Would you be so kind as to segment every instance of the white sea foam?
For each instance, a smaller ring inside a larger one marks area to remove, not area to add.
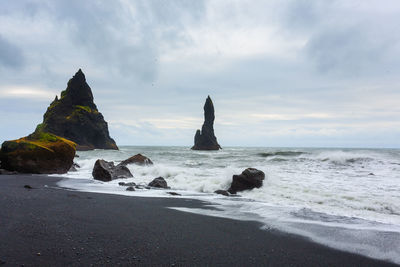
[[[221,151],[192,151],[188,148],[178,147],[122,147],[120,151],[108,151],[100,150],[79,152],[80,157],[75,160],[82,167],[76,172],[70,172],[65,176],[72,179],[62,181],[59,185],[79,190],[104,193],[155,197],[167,197],[166,190],[140,190],[130,193],[117,184],[121,179],[106,183],[93,180],[91,173],[96,159],[101,158],[111,161],[119,162],[137,153],[143,153],[156,163],[151,166],[128,165],[134,177],[122,181],[146,184],[156,177],[160,176],[164,177],[173,191],[178,192],[184,197],[196,198],[218,204],[219,210],[192,210],[178,208],[182,211],[246,220],[258,220],[270,227],[306,236],[318,242],[334,247],[400,263],[400,234],[400,150],[336,149],[225,148]],[[229,198],[213,194],[216,189],[228,189],[233,174],[238,174],[248,167],[254,167],[266,172],[266,179],[263,187],[241,193],[242,198]]]

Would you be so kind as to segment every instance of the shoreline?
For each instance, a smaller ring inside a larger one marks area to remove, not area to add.
[[[212,265],[232,265],[236,266],[253,265],[338,266],[351,265],[366,266],[398,266],[392,263],[330,248],[298,236],[273,230],[262,230],[260,222],[240,221],[231,219],[207,216],[179,211],[167,207],[204,208],[206,203],[199,200],[172,198],[158,198],[127,196],[71,191],[60,188],[56,184],[61,178],[36,175],[0,175],[0,204],[2,211],[0,223],[0,239],[8,241],[0,243],[0,263],[5,261],[5,266],[72,265],[161,265],[165,266]],[[26,189],[23,185],[29,185],[34,189]]]

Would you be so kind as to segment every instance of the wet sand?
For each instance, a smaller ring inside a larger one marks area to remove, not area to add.
[[[71,191],[59,188],[55,185],[59,178],[35,175],[0,175],[0,265],[9,266],[91,266],[114,265],[165,266],[390,266],[396,265],[386,262],[372,259],[362,256],[329,248],[300,237],[272,230],[260,230],[261,224],[257,222],[247,222],[181,212],[167,207],[207,208],[202,201],[172,198],[144,198]],[[33,189],[23,188],[29,184]]]

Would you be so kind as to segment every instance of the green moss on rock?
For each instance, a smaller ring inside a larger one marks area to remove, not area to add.
[[[91,108],[87,106],[75,105],[76,108],[79,109],[83,110],[89,113],[93,112]]]
[[[67,90],[63,90],[61,93],[61,99],[63,99],[67,94]]]
[[[76,144],[73,142],[61,137],[45,132],[36,132],[28,136],[16,140],[6,141],[2,144],[0,153],[1,167],[10,171],[15,171],[23,173],[66,173],[72,165],[76,150]]]
[[[38,125],[35,132],[46,132],[61,136],[76,143],[78,150],[103,149],[118,149],[114,140],[109,136],[108,125],[103,116],[97,109],[96,105],[94,104],[91,89],[87,83],[83,73],[80,69],[68,82],[67,88],[61,92],[60,100],[56,97],[47,110],[43,117],[43,123]]]

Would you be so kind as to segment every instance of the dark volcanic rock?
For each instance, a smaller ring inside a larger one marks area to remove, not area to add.
[[[167,194],[174,196],[181,196],[181,194],[174,192],[167,192]]]
[[[147,185],[151,187],[162,188],[168,189],[169,188],[167,184],[167,183],[163,177],[158,177],[156,178],[151,182]]]
[[[121,186],[136,186],[136,183],[132,182],[124,183],[126,182],[119,182],[118,184]]]
[[[125,166],[129,164],[147,165],[152,165],[153,163],[150,159],[145,156],[141,155],[142,154],[137,154],[125,160],[118,164],[119,165]]]
[[[69,172],[76,172],[79,167],[80,169],[80,165],[74,162],[69,170]]]
[[[214,193],[226,196],[229,196],[231,194],[226,190],[216,190]]]
[[[91,89],[87,83],[83,71],[79,70],[68,83],[66,90],[62,91],[60,99],[56,98],[50,105],[44,115],[43,123],[39,124],[36,129],[37,132],[48,132],[69,139],[77,144],[77,150],[106,149],[118,149],[113,139],[109,136],[108,125],[94,103]]]
[[[109,181],[120,178],[125,178],[134,177],[126,166],[115,166],[113,162],[109,162],[100,159],[96,161],[96,162],[93,169],[92,174],[95,180],[105,181]]]
[[[254,168],[248,168],[241,173],[243,174],[237,175],[233,175],[233,179],[230,187],[227,191],[232,194],[236,194],[237,192],[251,189],[255,188],[259,188],[262,186],[265,176],[264,172],[261,171]]]
[[[135,188],[132,186],[130,186],[126,188],[126,191],[135,191]]]
[[[73,163],[73,160],[76,150],[75,151],[76,144],[61,137],[48,133],[38,132],[16,140],[6,141],[2,144],[0,155],[1,167],[9,171],[15,171],[21,173],[50,174],[60,174],[65,173],[69,170]]]
[[[213,127],[215,116],[213,103],[209,95],[205,101],[204,110],[204,117],[205,119],[201,131],[197,130],[195,135],[194,142],[193,150],[217,150],[221,149],[220,145],[219,145],[215,136]]]

